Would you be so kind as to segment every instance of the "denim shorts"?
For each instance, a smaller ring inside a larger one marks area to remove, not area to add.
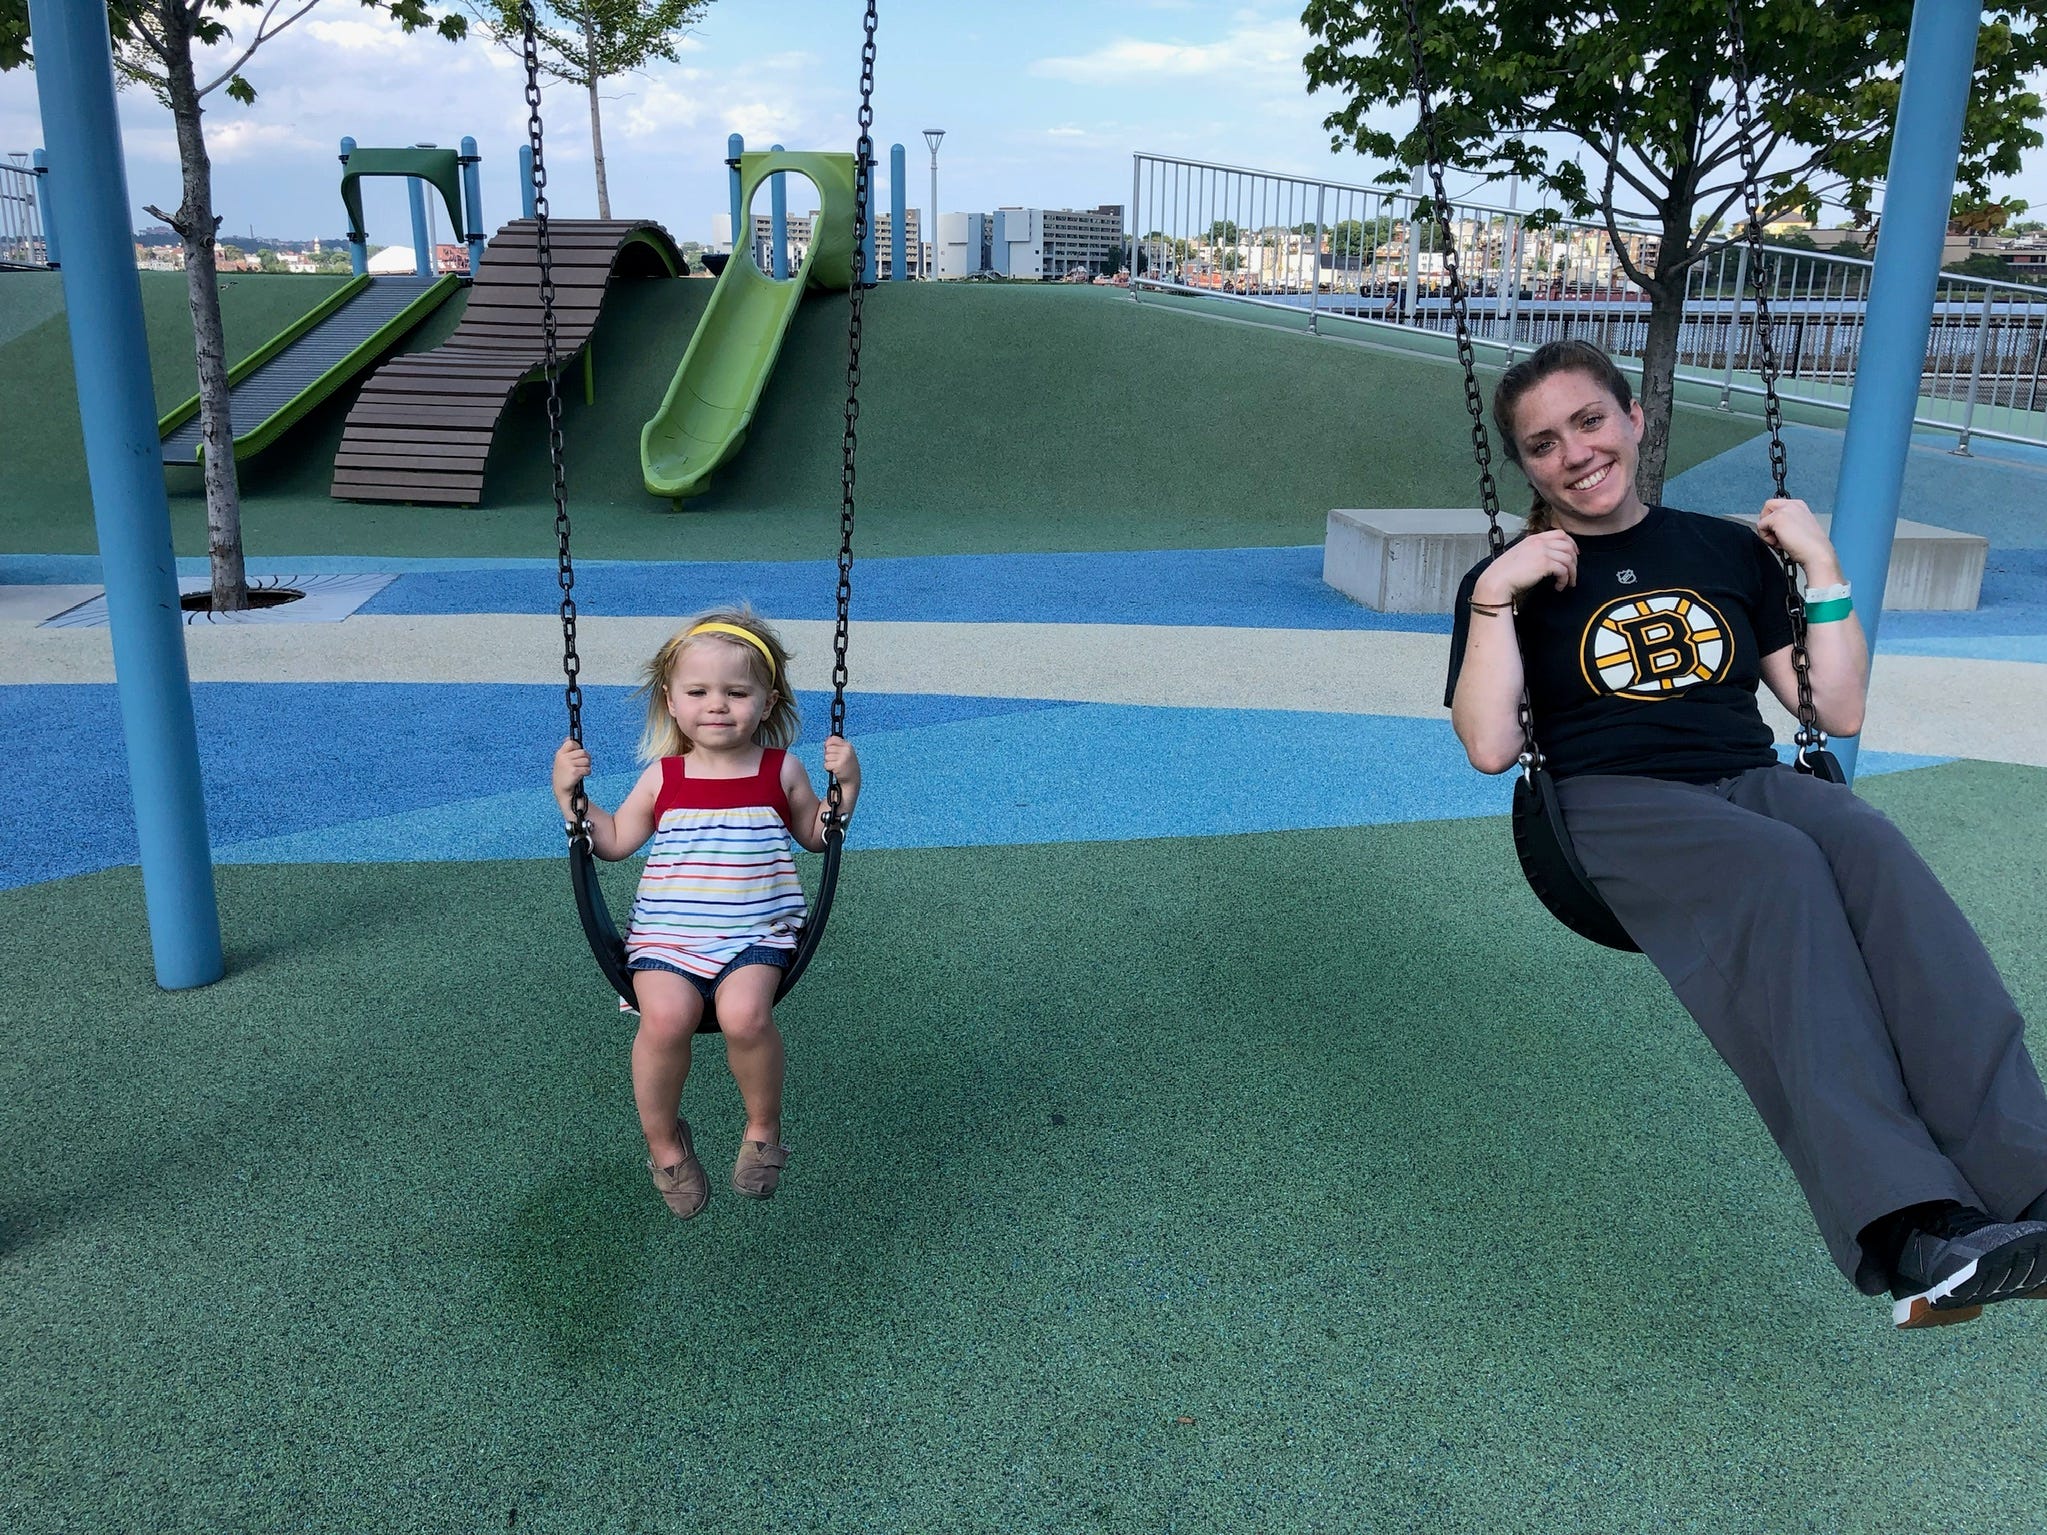
[[[713,1003],[718,985],[737,970],[750,965],[768,965],[780,970],[786,969],[790,959],[790,950],[756,944],[744,949],[725,965],[714,977],[704,978],[661,960],[644,957],[630,962],[630,971],[658,970],[682,976],[694,986],[706,1004]]]

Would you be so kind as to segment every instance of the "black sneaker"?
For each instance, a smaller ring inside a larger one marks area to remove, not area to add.
[[[1895,1326],[1901,1329],[1944,1325],[1974,1319],[1985,1304],[2025,1296],[2047,1285],[2047,1222],[2031,1221],[1996,1223],[1977,1212],[1959,1212],[1932,1230],[1916,1230],[1907,1235],[1897,1262],[1893,1314]]]

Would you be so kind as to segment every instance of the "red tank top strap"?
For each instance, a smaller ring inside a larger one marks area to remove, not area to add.
[[[662,758],[662,779],[655,803],[655,825],[670,809],[713,810],[765,806],[775,810],[785,825],[793,830],[792,815],[781,780],[787,753],[781,748],[765,748],[755,775],[736,779],[691,777],[687,770],[687,756],[679,755]]]
[[[757,774],[760,796],[759,803],[767,804],[776,810],[786,827],[793,832],[792,814],[782,781],[787,752],[780,748],[768,748],[763,750],[761,763]]]

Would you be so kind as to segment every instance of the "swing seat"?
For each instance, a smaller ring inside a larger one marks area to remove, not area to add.
[[[1584,938],[1620,952],[1641,952],[1599,893],[1579,859],[1570,838],[1552,775],[1540,763],[1525,768],[1514,789],[1511,819],[1514,844],[1524,878],[1543,906],[1567,927]],[[1797,771],[1837,785],[1846,785],[1846,776],[1836,756],[1822,747],[1801,748],[1793,765]]]
[[[1524,877],[1541,904],[1566,926],[1584,938],[1620,952],[1640,952],[1639,947],[1615,917],[1585,871],[1568,836],[1553,777],[1538,765],[1526,768],[1514,788],[1511,820],[1513,840]]]
[[[585,838],[575,837],[570,840],[570,874],[578,915],[590,950],[603,975],[627,1010],[637,1012],[637,1001],[625,943],[611,915],[598,880],[597,861]],[[775,999],[778,1004],[796,984],[824,934],[836,889],[845,835],[844,823],[828,823],[818,892],[778,986]],[[720,1032],[713,1002],[707,1002],[697,1028],[698,1033]]]

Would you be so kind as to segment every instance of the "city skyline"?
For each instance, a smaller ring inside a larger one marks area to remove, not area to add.
[[[905,144],[907,202],[929,215],[929,160],[920,129],[947,128],[939,158],[941,212],[1016,206],[1083,208],[1130,201],[1131,153],[1143,150],[1363,185],[1383,168],[1352,154],[1332,154],[1321,120],[1339,100],[1307,93],[1301,62],[1309,43],[1295,4],[1130,0],[1111,13],[1075,4],[971,9],[934,0],[891,0],[882,17],[876,87],[877,204],[888,206],[888,145]],[[516,152],[524,137],[523,77],[515,58],[480,35],[453,45],[349,8],[323,5],[257,56],[249,73],[260,95],[252,108],[210,96],[206,128],[224,240],[249,231],[283,240],[328,237],[344,229],[335,156],[344,133],[369,146],[479,139],[488,228],[517,215]],[[841,0],[790,0],[770,8],[719,1],[682,45],[682,61],[605,84],[604,132],[614,213],[660,220],[680,240],[710,242],[713,216],[726,210],[725,135],[741,131],[751,149],[852,147],[861,8]],[[120,104],[135,229],[155,222],[141,207],[179,201],[170,114],[145,93],[126,91]],[[555,84],[546,94],[551,203],[557,216],[595,215],[587,102],[580,90]],[[31,150],[41,142],[32,72],[0,75],[0,151]],[[386,244],[409,239],[404,190],[394,183],[371,187],[365,203],[372,240]],[[2035,150],[2000,190],[2047,216],[2047,154]],[[1393,129],[1412,122],[1412,108],[1374,118]],[[791,211],[811,206],[802,189],[791,188]],[[1453,176],[1452,195],[1462,195],[1474,178]]]

